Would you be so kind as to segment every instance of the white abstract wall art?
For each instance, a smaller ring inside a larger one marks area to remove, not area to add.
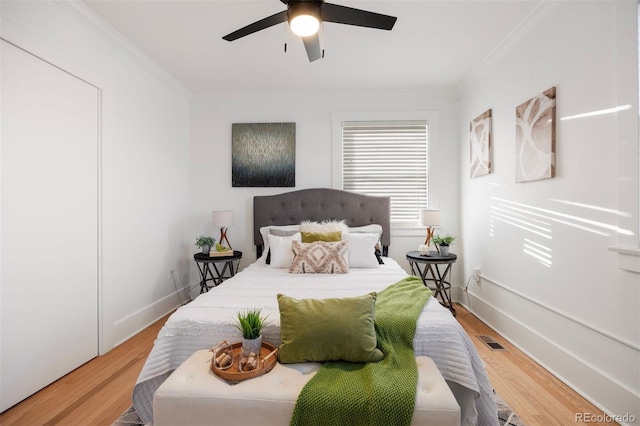
[[[555,174],[555,120],[556,98],[556,88],[552,87],[517,107],[516,108],[516,182],[525,182],[549,178],[553,178]]]
[[[492,169],[491,156],[491,141],[492,113],[491,108],[473,120],[470,124],[470,178],[474,178],[490,174]]]

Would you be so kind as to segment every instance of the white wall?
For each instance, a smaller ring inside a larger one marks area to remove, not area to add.
[[[185,282],[188,269],[187,255],[189,251],[185,242],[188,203],[189,135],[189,92],[123,40],[82,4],[78,2],[30,1],[1,1],[2,37],[9,41],[100,88],[102,116],[101,131],[100,246],[99,275],[101,339],[100,351],[104,353],[180,303],[169,271],[174,270],[179,281]]]
[[[298,189],[317,187],[332,187],[331,113],[351,112],[440,111],[439,131],[431,145],[430,182],[431,207],[443,209],[446,214],[446,232],[458,233],[459,195],[459,148],[456,142],[456,102],[452,90],[437,90],[337,91],[332,92],[322,91],[237,94],[212,94],[195,96],[192,104],[191,151],[191,217],[189,238],[193,240],[202,233],[208,233],[218,239],[220,233],[211,226],[211,210],[232,209],[235,215],[235,223],[228,233],[233,248],[244,251],[241,267],[254,261],[252,201],[254,195],[271,195]],[[231,188],[231,123],[252,122],[282,122],[296,122],[296,188]],[[393,230],[390,255],[407,267],[405,251],[414,250],[424,241],[425,229],[410,230]],[[193,265],[191,271],[192,285],[197,279],[197,271]]]
[[[618,267],[618,255],[608,247],[624,245],[638,248],[638,114],[636,1],[616,2],[556,2],[539,7],[540,14],[516,34],[490,61],[461,87],[459,135],[461,170],[462,228],[466,278],[479,266],[483,277],[478,285],[472,279],[468,297],[460,291],[458,297],[486,322],[609,414],[640,416],[640,315],[640,275]],[[553,179],[515,184],[515,107],[552,86],[557,86],[556,138],[557,176]],[[469,122],[489,108],[493,109],[493,174],[469,180]],[[627,110],[585,118],[569,118],[576,115],[624,105],[632,105]]]
[[[293,188],[231,188],[231,123],[291,121],[297,122],[296,189],[331,186],[331,112],[440,110],[439,136],[431,148],[431,206],[442,208],[447,216],[446,231],[461,236],[455,249],[461,256],[453,275],[456,285],[463,286],[474,267],[481,267],[483,279],[469,288],[470,306],[484,320],[611,414],[638,413],[640,295],[638,275],[618,267],[619,257],[609,246],[638,246],[637,43],[625,43],[636,36],[635,2],[556,2],[541,8],[541,13],[462,87],[458,106],[450,90],[306,92],[198,95],[190,105],[188,91],[108,30],[79,3],[1,1],[2,37],[102,88],[101,224],[101,351],[108,350],[180,302],[169,272],[175,270],[178,282],[196,284],[197,274],[192,258],[194,237],[202,233],[218,234],[209,222],[212,209],[234,209],[236,223],[228,232],[234,248],[244,251],[243,267],[255,258],[252,237],[252,196],[284,192]],[[514,184],[514,107],[551,86],[558,87],[558,118],[631,103],[632,108],[617,114],[557,122],[557,178],[523,184]],[[494,174],[477,179],[468,179],[468,122],[488,108],[493,108]],[[405,251],[415,249],[424,237],[424,229],[393,232],[391,255],[403,263]],[[498,208],[508,212],[512,222],[542,225],[546,237],[502,221]],[[548,267],[523,251],[526,240],[552,257]],[[459,291],[458,298],[467,303],[467,296]]]

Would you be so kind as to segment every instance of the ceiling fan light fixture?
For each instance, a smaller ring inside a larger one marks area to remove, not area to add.
[[[305,37],[313,35],[318,32],[320,25],[320,18],[319,7],[315,4],[304,2],[299,2],[301,3],[290,4],[288,14],[289,12],[289,24],[293,33],[299,36]]]
[[[286,5],[287,9],[252,23],[222,37],[225,41],[233,41],[287,21],[292,32],[301,37],[310,63],[324,57],[324,51],[321,47],[321,38],[318,33],[323,22],[327,22],[385,30],[391,30],[396,22],[396,17],[344,6],[328,3],[323,0],[279,0]],[[285,37],[288,33],[285,25]],[[285,38],[285,53],[287,46]]]
[[[315,17],[308,15],[299,15],[291,20],[290,26],[292,31],[297,35],[303,37],[312,35],[318,32],[319,28],[319,21]]]

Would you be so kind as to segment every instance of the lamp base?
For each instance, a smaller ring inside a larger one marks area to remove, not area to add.
[[[220,230],[220,237],[219,242],[224,245],[225,240],[226,242],[226,246],[231,250],[233,250],[230,244],[226,234],[227,234],[227,228],[225,227],[221,227]]]
[[[427,227],[426,230],[426,239],[424,244],[428,246],[429,246],[432,238],[433,238],[434,228],[430,227]]]

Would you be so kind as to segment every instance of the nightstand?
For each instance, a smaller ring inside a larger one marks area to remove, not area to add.
[[[211,288],[220,284],[225,280],[234,276],[237,272],[242,255],[242,251],[233,251],[233,255],[221,256],[209,256],[209,254],[201,253],[194,254],[194,260],[199,270],[201,278],[200,285],[200,293],[206,292]],[[210,281],[212,284],[208,286],[207,281]]]
[[[455,317],[456,313],[451,300],[450,291],[451,286],[450,281],[452,265],[457,261],[457,255],[450,253],[446,255],[442,255],[435,251],[431,251],[428,255],[421,255],[419,251],[411,251],[406,253],[406,257],[410,264],[412,273],[421,278],[424,284],[434,292],[434,297],[439,298],[441,304],[449,309]]]

